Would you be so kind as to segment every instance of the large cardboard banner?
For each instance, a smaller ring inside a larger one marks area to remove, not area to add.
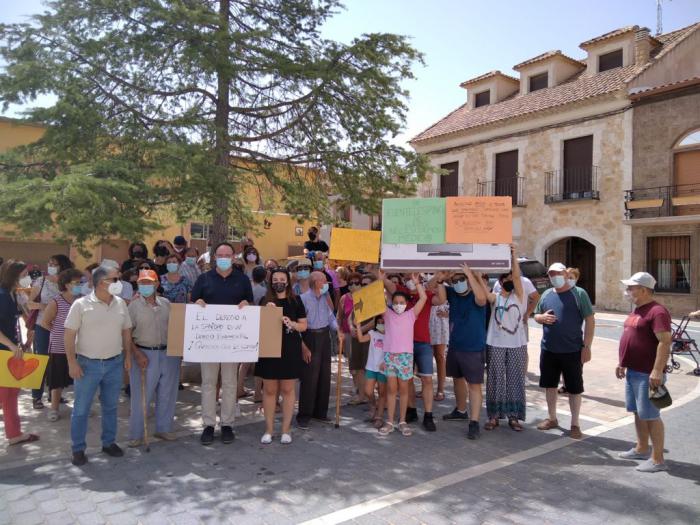
[[[460,270],[461,265],[466,263],[474,270],[496,273],[501,273],[509,270],[511,265],[510,246],[506,244],[382,244],[381,268],[385,270],[404,271]]]
[[[387,307],[385,298],[383,281],[378,280],[362,288],[352,294],[353,300],[353,309],[356,323],[361,323],[370,318],[384,313]]]
[[[167,355],[180,356],[187,362],[257,362],[259,357],[268,357],[279,358],[281,354],[282,332],[282,308],[272,307],[247,306],[243,308],[229,305],[208,305],[204,307],[193,304],[172,304],[168,330],[168,344]]]
[[[49,357],[44,355],[25,353],[22,359],[15,358],[12,352],[5,350],[0,350],[0,387],[34,389],[38,389],[41,385],[42,379],[46,370]]]
[[[331,237],[329,258],[338,261],[345,261],[375,263],[379,262],[381,235],[379,231],[347,229],[334,227],[331,232]]]
[[[456,243],[507,244],[512,243],[512,197],[447,197],[446,202],[446,241],[450,244]]]
[[[382,215],[382,243],[401,244],[424,243],[445,243],[445,235],[446,200],[442,198],[402,198],[398,199],[384,199]]]

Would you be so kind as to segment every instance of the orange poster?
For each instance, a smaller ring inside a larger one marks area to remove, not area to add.
[[[448,197],[446,208],[446,243],[501,244],[510,244],[512,240],[512,200],[510,196],[503,197]]]

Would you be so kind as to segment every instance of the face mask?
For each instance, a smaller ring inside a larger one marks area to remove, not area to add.
[[[308,279],[310,275],[310,271],[308,270],[301,270],[297,272],[297,274],[298,278],[303,280]]]
[[[225,258],[221,257],[223,258],[217,258],[216,260],[216,264],[217,268],[223,271],[226,271],[230,269],[232,265],[232,259],[230,258]]]
[[[407,305],[405,304],[393,304],[392,307],[395,312],[400,315],[401,314],[406,310]]]
[[[168,263],[166,266],[168,272],[173,273],[177,272],[179,265],[176,263]]]
[[[117,296],[122,293],[123,286],[121,281],[116,281],[118,282],[113,282],[109,284],[108,288],[108,292],[113,296]]]
[[[90,283],[86,281],[86,282],[82,284],[81,294],[84,295],[88,295],[90,294],[92,290],[90,286]]]
[[[567,279],[567,283],[571,288],[575,287],[577,282],[576,279]]]
[[[359,289],[361,288],[360,285],[354,284],[353,285],[349,285],[348,288],[350,291],[354,291]]]
[[[385,325],[382,323],[377,323],[376,326],[377,331],[381,333],[384,333]]]
[[[514,289],[514,283],[511,281],[505,281],[507,282],[503,282],[502,285],[503,290],[509,293],[513,291]]]
[[[462,294],[466,293],[469,289],[469,285],[467,281],[466,280],[464,281],[460,281],[456,283],[453,284],[453,288],[456,293],[458,294]]]
[[[314,240],[316,239],[317,235],[316,233],[310,232],[308,234],[309,239],[313,241]]]
[[[410,280],[406,282],[406,287],[411,291],[415,291],[416,289],[416,284],[411,280]]]
[[[20,279],[19,280],[18,284],[20,288],[27,288],[31,287],[32,282],[31,277],[27,276],[25,276]]]
[[[328,283],[326,283],[322,286],[321,291],[321,293],[322,295],[328,293],[329,289],[329,287]]]
[[[144,258],[144,252],[140,251],[134,251],[133,254],[133,258],[135,259]]]
[[[287,286],[286,283],[275,282],[277,283],[272,283],[272,290],[276,293],[281,293],[285,291]]]
[[[566,283],[566,279],[564,278],[565,277],[560,275],[550,276],[550,282],[554,288],[559,288],[563,287]]]
[[[323,261],[314,261],[313,266],[313,268],[319,270],[323,269],[324,265]]]
[[[139,284],[138,286],[138,290],[140,294],[144,297],[148,297],[152,296],[155,292],[155,286],[151,285]]]
[[[246,259],[247,261],[252,263],[257,261],[257,255],[253,253],[249,253],[246,257]]]
[[[194,257],[186,257],[185,262],[186,264],[194,266],[196,263],[196,258]]]
[[[634,297],[628,292],[630,291],[625,290],[623,293],[625,300],[631,303],[635,302],[634,301]]]
[[[58,273],[58,267],[54,266],[49,266],[48,265],[47,270],[48,275],[53,276],[57,275]]]
[[[74,296],[82,295],[83,293],[83,285],[75,285],[71,287],[71,294]]]

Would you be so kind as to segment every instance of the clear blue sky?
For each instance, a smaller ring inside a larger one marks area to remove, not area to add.
[[[413,68],[417,79],[406,84],[411,96],[407,127],[402,139],[407,140],[464,102],[467,93],[458,86],[463,81],[494,69],[513,74],[512,65],[552,49],[560,49],[566,54],[575,58],[583,58],[584,52],[577,47],[580,42],[619,27],[635,24],[651,28],[652,34],[656,31],[656,0],[439,0],[345,0],[346,8],[327,24],[324,32],[327,37],[347,42],[359,34],[373,32],[390,32],[410,36],[415,47],[425,54],[425,65]],[[665,0],[663,6],[663,31],[668,32],[700,21],[700,0]],[[18,22],[25,15],[42,11],[40,0],[0,0],[0,22]]]

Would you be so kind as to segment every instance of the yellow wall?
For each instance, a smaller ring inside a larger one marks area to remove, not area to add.
[[[29,124],[14,120],[0,117],[0,153],[5,152],[12,148],[34,142],[41,138],[44,133],[44,128],[33,124]]]

